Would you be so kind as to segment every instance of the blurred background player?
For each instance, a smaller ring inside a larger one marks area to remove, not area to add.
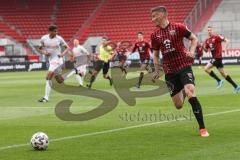
[[[127,54],[128,52],[127,48],[126,48],[121,45],[121,41],[120,43],[119,41],[118,46],[115,50],[115,55],[117,58],[117,59],[119,62],[118,66],[121,70],[124,75],[125,75],[127,74],[126,67]]]
[[[147,70],[149,73],[153,71],[152,70],[149,64],[150,60],[150,44],[144,40],[144,37],[142,32],[138,32],[137,35],[138,39],[134,46],[133,51],[132,49],[132,53],[136,52],[136,50],[138,51],[140,58],[140,74],[138,82],[136,85],[137,88],[140,88],[142,80],[144,76],[144,72],[142,71]]]
[[[74,57],[72,57],[72,61],[76,62],[75,63],[75,70],[71,72],[68,76],[68,78],[75,73],[76,74],[76,78],[80,86],[83,86],[83,81],[82,76],[83,78],[86,74],[88,63],[89,58],[90,54],[89,53],[84,47],[79,44],[79,40],[75,39],[74,38],[73,44],[74,42],[74,48],[72,50],[73,55],[70,55]]]
[[[194,54],[195,52],[198,40],[196,36],[192,32],[188,30],[187,26],[179,23],[169,22],[168,19],[168,12],[164,6],[160,6],[152,9],[152,21],[156,24],[156,28],[151,36],[151,41],[152,47],[154,54],[154,64],[155,70],[153,75],[153,79],[158,79],[160,74],[159,50],[161,51],[163,58],[163,68],[165,75],[165,79],[170,91],[170,94],[175,105],[177,109],[182,109],[186,95],[189,100],[188,100],[192,107],[193,112],[196,118],[199,125],[200,136],[208,138],[209,134],[205,128],[202,110],[201,105],[196,96],[195,88],[194,83],[194,77],[193,72],[191,67],[193,63]],[[190,50],[187,50],[184,45],[183,40],[184,37],[191,41],[191,45]]]
[[[201,65],[203,53],[203,45],[202,47],[203,43],[199,42],[198,43],[198,44],[196,48],[196,58],[197,58],[199,63],[197,64],[199,64],[199,68],[201,68]]]
[[[96,77],[101,70],[102,68],[103,72],[103,78],[109,80],[110,86],[112,86],[112,78],[107,74],[109,70],[109,65],[111,58],[112,60],[113,51],[112,47],[107,44],[111,41],[109,41],[108,37],[103,37],[102,40],[102,44],[100,46],[100,52],[98,58],[98,59],[94,64],[94,69],[91,73],[90,83],[86,85],[89,89],[91,88],[94,81],[95,81]]]
[[[58,83],[62,83],[64,80],[64,79],[61,75],[61,68],[63,64],[63,58],[64,56],[70,48],[69,48],[67,44],[61,36],[57,35],[57,26],[53,25],[52,25],[48,27],[49,34],[42,36],[41,40],[40,41],[41,45],[39,49],[41,53],[42,54],[48,57],[49,63],[49,67],[48,72],[46,77],[45,96],[38,101],[41,102],[48,102],[50,93],[51,91],[51,80],[54,75]],[[65,48],[64,49],[64,50],[61,54],[61,47]]]
[[[224,68],[222,61],[222,52],[226,52],[229,42],[229,40],[217,34],[213,34],[213,28],[210,26],[208,26],[208,34],[209,38],[205,40],[204,49],[207,53],[207,51],[211,52],[212,56],[212,58],[209,63],[205,66],[205,72],[206,72],[217,81],[218,85],[217,87],[218,89],[222,87],[223,82],[211,69],[215,66],[223,77],[234,87],[234,92],[237,93],[240,91],[240,85],[239,87],[225,71]],[[222,42],[225,42],[223,49],[222,48]]]

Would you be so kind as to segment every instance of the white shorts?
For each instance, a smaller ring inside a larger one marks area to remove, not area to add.
[[[53,72],[57,74],[61,73],[62,71],[63,59],[61,58],[57,59],[56,59],[49,61],[49,67],[48,71]]]
[[[78,75],[79,73],[83,75],[85,75],[87,71],[87,65],[83,65],[76,67],[76,68]]]

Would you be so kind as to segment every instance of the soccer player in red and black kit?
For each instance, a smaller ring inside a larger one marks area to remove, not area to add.
[[[117,56],[119,61],[119,67],[125,76],[127,73],[125,63],[127,59],[127,54],[128,50],[121,45],[121,41],[118,46],[115,50],[115,56]]]
[[[205,72],[206,72],[218,82],[218,86],[217,87],[218,89],[222,87],[223,81],[210,69],[213,68],[215,66],[223,77],[234,87],[234,92],[236,93],[240,92],[240,86],[237,85],[228,74],[224,71],[224,67],[222,61],[222,52],[226,52],[227,47],[229,43],[229,40],[217,34],[213,34],[213,30],[211,26],[208,26],[208,34],[209,38],[205,40],[204,49],[206,51],[210,51],[212,55],[212,59],[210,61],[205,67]],[[226,42],[223,48],[222,50],[222,42]]]
[[[165,79],[170,91],[173,102],[177,109],[182,108],[184,101],[186,95],[188,100],[192,107],[193,112],[199,125],[200,133],[201,137],[208,137],[209,135],[205,127],[203,117],[202,108],[200,103],[197,98],[194,83],[194,76],[191,67],[193,63],[194,54],[197,44],[198,40],[196,36],[191,32],[188,29],[185,25],[168,21],[168,12],[164,6],[159,6],[151,9],[152,17],[152,21],[156,24],[156,28],[151,37],[151,42],[154,55],[154,64],[155,70],[153,74],[153,80],[159,78],[160,72],[159,51],[161,51],[163,58],[163,69],[165,73]],[[189,51],[184,47],[183,38],[185,37],[191,41],[191,46]]]
[[[153,71],[152,70],[149,64],[150,58],[150,44],[144,40],[143,34],[142,32],[138,32],[137,37],[138,35],[138,39],[134,46],[134,47],[132,51],[133,54],[136,50],[137,50],[139,54],[140,58],[141,67],[140,68],[141,70],[138,83],[136,85],[137,88],[140,88],[142,80],[144,76],[144,72],[142,71],[147,70],[149,73]]]
[[[199,62],[199,66],[201,69],[201,65],[203,53],[203,45],[202,47],[203,44],[199,42],[196,48],[196,58],[197,58]]]

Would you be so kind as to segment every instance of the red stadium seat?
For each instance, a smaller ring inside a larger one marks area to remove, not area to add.
[[[152,0],[148,1],[142,0],[135,1],[131,0],[108,0],[104,1],[98,0],[83,1],[77,0],[63,0],[59,1],[51,0],[43,0],[39,1],[31,0],[26,1],[22,0],[9,0],[7,1],[0,1],[0,14],[4,21],[0,23],[0,30],[6,35],[10,36],[20,42],[25,42],[27,38],[36,37],[40,38],[42,35],[47,33],[47,29],[50,24],[55,23],[59,28],[58,32],[68,41],[72,39],[76,33],[80,38],[81,44],[89,35],[109,35],[111,39],[115,41],[126,40],[135,41],[137,32],[143,30],[145,34],[147,39],[155,26],[151,23],[150,9],[155,6],[161,5],[165,5],[168,9],[170,13],[169,19],[179,22],[183,22],[186,17],[190,12],[196,3],[196,0],[181,1],[177,0]],[[82,28],[86,29],[84,33],[77,33]],[[55,6],[57,10],[53,10]],[[88,23],[92,25],[84,25]]]

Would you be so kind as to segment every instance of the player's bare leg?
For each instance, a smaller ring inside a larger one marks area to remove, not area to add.
[[[140,88],[142,80],[143,80],[144,74],[145,69],[146,71],[147,64],[141,64],[140,71],[139,79],[137,84],[136,85],[137,88]]]
[[[202,68],[201,64],[202,66],[202,57],[199,57],[198,62],[199,60],[199,68],[201,69]]]
[[[111,87],[113,83],[113,82],[111,77],[107,74],[103,74],[103,78],[106,79],[108,79],[110,84]]]
[[[240,93],[240,86],[237,85],[232,79],[225,71],[224,68],[218,68],[218,70],[223,77],[234,87],[234,92],[238,93],[239,91]]]
[[[208,137],[209,135],[209,134],[205,128],[203,116],[202,109],[201,105],[196,96],[195,87],[193,84],[186,84],[184,87],[185,92],[187,97],[188,97],[188,100],[192,107],[193,112],[198,123],[199,124],[200,134],[203,137]]]
[[[55,77],[56,81],[60,84],[64,82],[64,78],[59,74],[55,75]]]
[[[99,71],[93,70],[95,71],[91,71],[91,75],[90,82],[88,85],[87,83],[87,87],[90,89],[91,88],[94,81],[95,81],[97,74],[98,76]]]
[[[108,63],[104,63],[103,66],[103,78],[109,80],[109,83],[111,87],[113,83],[113,82],[112,78],[108,75],[108,72],[110,67],[109,62]]]
[[[145,68],[148,73],[152,73],[153,71],[152,66],[151,68],[150,64],[147,64],[146,68]]]
[[[211,69],[213,68],[213,64],[212,64],[209,62],[205,67],[204,69],[206,73],[208,73],[210,76],[216,80],[218,84],[217,88],[220,89],[222,86],[223,82]]]
[[[65,75],[62,76],[64,77],[62,81],[61,79],[63,78],[61,77],[57,78],[61,80],[58,82],[58,83],[65,80],[70,78],[74,73],[76,77],[76,79],[81,87],[82,85],[83,87],[83,82],[82,77],[86,74],[82,73],[77,73],[80,72],[76,69],[71,70],[69,73],[68,73]]]
[[[214,66],[210,63],[206,63],[208,64],[204,67],[204,71],[209,74],[210,74],[212,70],[211,70],[213,67]]]
[[[185,94],[186,95],[184,90],[181,91],[172,97],[172,100],[176,108],[177,109],[181,109],[183,106],[185,98]]]
[[[120,61],[119,63],[119,67],[124,75],[128,74],[127,73],[125,66],[124,68],[125,61]]]
[[[210,135],[209,134],[205,128],[203,117],[203,115],[201,105],[196,96],[195,88],[193,84],[186,84],[184,87],[184,89],[172,97],[172,100],[174,104],[177,109],[181,109],[183,107],[185,96],[189,99],[190,100],[188,100],[192,107],[193,112],[198,123],[199,124],[200,134],[202,137],[206,137]]]

